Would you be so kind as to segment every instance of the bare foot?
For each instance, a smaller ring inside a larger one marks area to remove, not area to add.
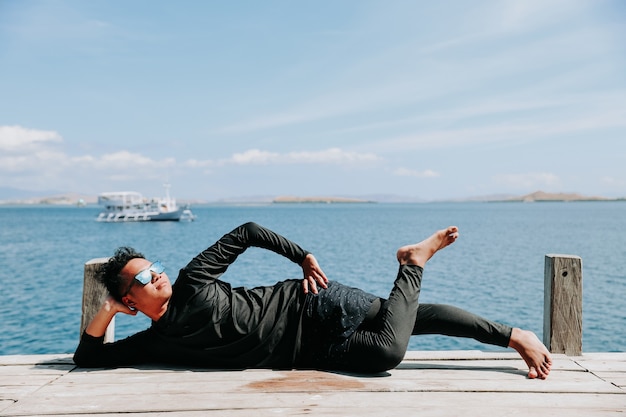
[[[552,363],[551,355],[547,349],[534,333],[530,331],[514,328],[511,334],[509,345],[517,351],[529,367],[528,378],[533,379],[535,378],[546,379],[550,371]]]
[[[400,264],[403,265],[409,264],[424,267],[427,261],[438,251],[452,244],[459,236],[457,226],[449,226],[448,228],[439,230],[426,239],[416,244],[408,245],[401,247],[397,252],[397,258]]]

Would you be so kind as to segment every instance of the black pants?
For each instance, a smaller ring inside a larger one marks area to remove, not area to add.
[[[346,370],[364,372],[378,372],[394,368],[401,362],[404,357],[411,335],[430,334],[439,334],[451,336],[472,338],[484,343],[508,347],[512,327],[490,321],[454,306],[438,304],[418,304],[423,269],[419,266],[405,265],[400,267],[388,300],[380,299],[373,303],[367,317],[361,325],[347,340],[340,349],[341,367]]]

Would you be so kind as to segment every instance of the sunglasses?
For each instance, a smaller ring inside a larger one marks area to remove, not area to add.
[[[146,269],[142,270],[134,276],[134,280],[131,281],[130,285],[123,295],[126,296],[130,291],[135,282],[135,281],[139,281],[143,285],[144,285],[152,281],[152,272],[158,275],[164,272],[165,268],[161,263],[161,262],[157,260],[153,263]]]

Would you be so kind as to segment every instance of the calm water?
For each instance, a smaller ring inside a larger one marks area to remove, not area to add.
[[[626,344],[624,299],[626,295],[626,202],[584,203],[487,203],[222,206],[196,207],[197,221],[190,223],[156,223],[106,224],[94,222],[99,208],[49,207],[0,207],[0,285],[3,301],[0,305],[0,354],[72,353],[77,343],[80,324],[83,264],[93,258],[110,256],[117,246],[130,245],[143,252],[148,258],[161,259],[171,277],[195,255],[238,224],[251,220],[271,228],[313,252],[329,277],[383,296],[387,295],[396,272],[395,250],[400,246],[420,240],[436,229],[452,224],[459,225],[461,236],[455,245],[440,253],[427,265],[420,301],[450,303],[499,321],[533,330],[541,337],[543,322],[543,280],[544,256],[548,253],[572,254],[583,257],[584,290],[583,351],[623,351]],[[300,277],[300,268],[275,254],[252,248],[239,258],[223,278],[238,286],[266,285],[282,279]],[[472,341],[438,336],[412,337],[410,349],[430,350],[461,349],[496,349]],[[116,337],[123,337],[149,326],[147,318],[123,316],[116,320]]]

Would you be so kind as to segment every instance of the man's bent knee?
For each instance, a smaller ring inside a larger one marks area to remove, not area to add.
[[[404,358],[405,353],[405,349],[395,346],[393,347],[382,347],[373,352],[366,362],[362,364],[363,371],[368,372],[373,372],[373,373],[386,371],[395,368],[401,363]]]

